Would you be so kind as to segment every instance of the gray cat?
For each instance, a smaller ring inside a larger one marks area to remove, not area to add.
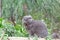
[[[39,37],[43,38],[47,37],[48,33],[46,25],[44,21],[40,20],[35,20],[31,17],[33,16],[28,15],[26,16],[24,16],[22,20],[23,23],[26,29],[31,36],[33,36],[37,35]]]

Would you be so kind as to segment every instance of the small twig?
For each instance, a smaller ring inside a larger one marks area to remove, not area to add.
[[[3,39],[5,32],[3,30],[3,33],[0,39],[1,40]]]

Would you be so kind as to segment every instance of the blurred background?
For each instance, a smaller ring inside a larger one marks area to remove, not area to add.
[[[22,24],[22,21],[21,21],[23,17],[23,16],[28,15],[32,15],[33,19],[38,20],[42,20],[42,19],[46,22],[49,34],[50,35],[51,35],[56,32],[60,35],[60,0],[0,0],[0,34],[1,34],[3,33],[1,32],[6,33],[3,35],[10,37],[14,37],[12,36],[19,37],[28,37],[29,34],[26,32],[26,30]],[[1,36],[2,35],[0,35],[0,36]]]

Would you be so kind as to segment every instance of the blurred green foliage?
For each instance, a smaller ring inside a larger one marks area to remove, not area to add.
[[[2,0],[2,16],[3,18],[8,19],[11,17],[11,14],[13,14],[16,22],[21,24],[21,20],[23,16],[29,14],[29,15],[32,15],[33,18],[38,20],[41,20],[41,19],[45,20],[48,25],[48,28],[51,28],[52,26],[54,28],[58,26],[58,29],[60,25],[58,23],[60,23],[60,21],[59,21],[60,19],[59,18],[60,18],[60,11],[59,10],[60,10],[60,3],[59,0]],[[26,7],[26,10],[25,11],[23,7]],[[27,13],[24,13],[24,11]],[[11,11],[11,10],[13,10]],[[53,24],[51,25],[51,24]],[[54,26],[56,26],[54,27]],[[25,5],[25,6],[24,6]],[[12,12],[13,11],[13,12]],[[57,23],[56,22],[57,22]],[[58,26],[59,25],[59,26]]]
[[[2,0],[2,18],[0,18],[0,28],[3,28],[7,35],[10,36],[22,36],[27,37],[28,36],[28,32],[27,34],[26,30],[22,24],[22,21],[21,21],[24,15],[29,15],[27,14],[32,15],[32,17],[36,20],[42,20],[42,19],[46,22],[49,33],[49,35],[51,35],[51,31],[56,28],[57,29],[59,29],[60,31],[60,0]],[[14,26],[10,19],[11,15],[11,13],[14,17],[13,18],[15,19],[16,23],[16,25]],[[23,8],[26,7],[26,9]]]
[[[10,22],[4,19],[3,19],[1,24],[3,28],[3,32],[4,30],[5,32],[8,36],[18,36],[16,37],[22,36],[26,36],[27,38],[28,34],[26,31],[26,30],[22,25],[16,24],[16,26],[15,26]],[[0,26],[0,28],[1,28],[1,27]]]

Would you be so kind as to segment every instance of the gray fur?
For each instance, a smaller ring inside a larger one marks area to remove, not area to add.
[[[47,27],[44,21],[40,20],[35,20],[29,15],[25,16],[24,16],[22,20],[23,23],[25,27],[29,34],[33,36],[36,35],[37,35],[37,36],[42,38],[47,37],[48,34]]]

